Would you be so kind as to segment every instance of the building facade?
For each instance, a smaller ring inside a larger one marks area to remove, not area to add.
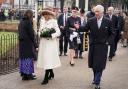
[[[14,0],[14,8],[16,8],[19,9],[17,8],[24,9],[34,9],[35,1],[36,0]]]
[[[128,11],[128,0],[100,0],[103,2],[96,3],[97,0],[89,0],[89,8],[90,10],[91,6],[98,4],[102,4],[105,8],[106,11],[108,7],[111,6],[112,6],[116,9],[124,11]]]
[[[14,6],[14,0],[0,0],[0,7],[3,8],[13,8]]]

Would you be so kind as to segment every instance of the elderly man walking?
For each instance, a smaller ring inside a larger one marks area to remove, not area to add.
[[[115,55],[117,48],[117,46],[119,39],[120,36],[118,26],[118,19],[116,15],[114,15],[114,8],[113,7],[109,7],[108,10],[108,15],[107,13],[106,17],[111,20],[112,24],[113,29],[114,27],[115,35],[114,40],[110,46],[109,57],[109,61],[112,61],[112,59]]]
[[[81,27],[77,24],[75,24],[76,29],[81,28],[80,31],[90,31],[89,43],[89,47],[88,62],[89,68],[92,68],[94,76],[92,84],[96,85],[95,86],[95,89],[100,89],[100,83],[103,71],[105,69],[106,65],[108,49],[108,44],[111,44],[113,40],[114,34],[113,29],[111,23],[111,21],[107,18],[103,16],[104,11],[104,7],[101,5],[97,5],[94,10],[95,14],[95,17],[92,18],[87,21],[87,25],[85,27]]]

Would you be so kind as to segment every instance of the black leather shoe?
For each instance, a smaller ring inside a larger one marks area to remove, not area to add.
[[[78,59],[78,56],[75,56],[72,58],[77,59]]]
[[[45,80],[40,84],[44,85],[48,84],[48,80]]]
[[[95,88],[96,89],[100,89],[100,85],[96,85]]]
[[[30,79],[28,80],[36,80],[37,78],[32,76],[28,78]]]
[[[79,59],[83,59],[83,57],[81,56],[79,56]]]
[[[110,60],[108,61],[112,61],[112,57],[107,58]]]
[[[59,54],[59,56],[62,56],[62,54]]]
[[[22,76],[22,80],[26,81],[30,79],[26,76]]]
[[[37,79],[35,75],[31,74],[28,74],[27,76],[28,80],[33,80]]]

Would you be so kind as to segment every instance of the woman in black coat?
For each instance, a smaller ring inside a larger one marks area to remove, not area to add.
[[[32,23],[33,13],[31,10],[27,10],[25,13],[23,18],[22,18],[18,27],[19,35],[19,59],[20,59],[19,63],[20,71],[22,78],[22,80],[30,80],[35,79],[33,75],[31,74],[35,72],[34,71],[33,59],[35,58],[35,54],[34,52],[37,47],[37,45],[35,41],[35,39],[33,27]]]

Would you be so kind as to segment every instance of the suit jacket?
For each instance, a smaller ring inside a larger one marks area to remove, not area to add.
[[[59,27],[62,26],[64,26],[64,13],[60,15],[57,22],[58,22]],[[68,19],[68,15],[67,13],[67,17]]]
[[[112,20],[111,18],[112,24],[113,29],[114,27],[114,30],[118,30],[118,17],[114,15],[112,15]],[[110,19],[109,15],[107,13],[106,17]]]

